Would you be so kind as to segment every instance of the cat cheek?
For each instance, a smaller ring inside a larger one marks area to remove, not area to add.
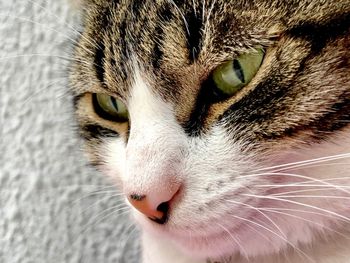
[[[106,175],[111,178],[113,182],[117,183],[120,189],[123,184],[125,173],[126,153],[125,142],[121,139],[106,139],[101,145],[99,150],[99,154],[102,161],[102,165],[100,166],[100,170]]]

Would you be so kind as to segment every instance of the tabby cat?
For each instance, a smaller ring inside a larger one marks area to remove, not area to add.
[[[132,0],[83,0],[83,31],[74,52],[75,63],[71,65],[70,83],[75,95],[76,114],[81,133],[86,142],[86,150],[92,163],[119,184],[127,202],[132,207],[133,217],[143,230],[143,263],[243,262],[268,263],[285,262],[350,263],[350,58],[350,0]]]

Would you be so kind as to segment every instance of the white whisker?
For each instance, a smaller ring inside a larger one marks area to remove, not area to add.
[[[53,12],[43,6],[38,3],[31,0],[26,0],[28,1],[35,5],[36,5],[43,10],[48,14],[52,15],[56,18],[58,19],[56,20],[66,26],[75,33],[82,37],[84,39],[95,48],[99,46],[98,45],[95,41],[94,44],[92,41],[94,40],[90,40],[87,38],[75,28],[68,23],[64,21],[58,16]]]
[[[79,46],[85,50],[88,53],[92,55],[94,54],[94,52],[82,46],[81,46],[80,42],[79,42],[71,37],[68,36],[64,33],[53,28],[46,26],[43,24],[39,22],[32,20],[28,18],[19,17],[11,15],[8,15],[8,17],[14,19],[24,22],[26,22],[41,26],[44,29],[46,29],[63,36],[67,39],[71,41],[73,43]]]
[[[275,196],[288,194],[303,193],[308,192],[323,191],[327,191],[332,190],[334,189],[327,187],[329,188],[314,188],[298,190],[284,192],[274,193],[276,194],[271,194],[271,196]]]
[[[260,209],[245,203],[232,200],[225,200],[228,202],[237,204],[245,206],[252,209],[260,214],[268,220],[281,234],[284,238],[286,238],[285,234],[282,230],[271,218],[261,211],[260,210]]]
[[[335,216],[343,219],[347,221],[348,222],[350,222],[350,218],[344,216],[335,212],[325,209],[311,205],[298,202],[287,199],[280,198],[271,196],[263,196],[247,194],[241,194],[245,196],[253,197],[261,199],[266,199],[290,203],[301,206],[306,207],[320,211],[331,214]]]
[[[280,171],[288,169],[292,169],[301,167],[306,166],[310,164],[314,164],[319,163],[346,158],[350,158],[350,153],[343,153],[345,154],[341,154],[335,155],[322,157],[306,160],[295,162],[287,163],[279,165],[262,168],[256,170],[253,172],[267,171],[271,170]]]
[[[250,174],[236,177],[236,179],[243,178],[252,177],[271,176],[276,176],[276,175],[280,176],[284,176],[294,178],[303,179],[307,179],[307,180],[323,184],[323,185],[331,187],[343,192],[350,194],[350,192],[338,187],[337,186],[327,182],[327,181],[314,178],[311,177],[298,174],[290,173],[272,172],[268,173],[252,174]]]
[[[243,255],[247,258],[248,258],[248,255],[246,251],[242,245],[236,237],[234,237],[230,231],[222,225],[218,223],[215,223],[224,230],[238,246],[240,249]]]
[[[256,222],[239,216],[233,215],[229,215],[240,220],[248,222],[261,228],[271,233],[279,238],[288,244],[299,253],[303,255],[309,260],[312,262],[316,263],[312,258],[305,253],[305,252],[298,248],[288,240],[282,236],[278,234],[270,229]]]
[[[206,0],[203,0],[202,9],[202,21],[205,21],[205,12]]]
[[[346,238],[346,239],[350,239],[350,237],[345,235],[340,232],[335,230],[335,229],[325,226],[324,225],[302,217],[288,213],[283,212],[266,208],[259,208],[264,211],[280,214],[283,215],[285,215],[296,218],[297,219],[310,223],[314,225],[316,225],[322,228],[323,229],[325,229],[340,235]]]
[[[116,188],[115,190],[103,191],[104,190],[98,191],[94,191],[79,198],[73,201],[72,200],[72,204],[76,203],[86,198],[91,197],[97,195],[107,194],[119,192],[118,191]],[[113,195],[115,196],[122,196],[125,194],[123,193],[119,193],[117,194]],[[110,187],[106,187],[107,190]],[[115,186],[110,186],[113,187]]]
[[[188,23],[184,15],[181,11],[179,7],[178,7],[174,1],[175,0],[167,0],[172,4],[173,4],[176,9],[182,18],[185,25],[186,31],[189,36],[190,36],[190,33]]]
[[[97,224],[104,220],[106,218],[116,213],[119,213],[118,216],[121,216],[130,211],[130,207],[127,206],[125,207],[114,206],[103,211],[96,216],[81,228],[83,229],[77,233],[75,239],[74,237],[74,241],[70,244],[69,245],[70,248],[74,248],[74,245],[79,241],[79,237],[84,235],[92,226]],[[113,211],[102,217],[97,220],[96,219],[100,216],[104,214],[105,214],[105,212],[110,210],[112,209],[118,209],[114,211]],[[68,245],[64,248],[68,250]]]
[[[48,85],[38,90],[31,93],[30,96],[29,96],[23,101],[23,105],[25,105],[30,102],[30,101],[38,96],[38,94],[39,94],[44,91],[54,86],[63,85],[62,81],[64,81],[64,79],[60,79],[60,80],[49,83]]]
[[[128,241],[132,235],[136,232],[137,229],[135,225],[134,224],[130,224],[126,229],[125,232],[128,234],[126,238],[123,243],[124,243],[121,249],[121,252],[124,252],[125,251],[127,247]]]
[[[113,206],[104,210],[92,219],[91,219],[89,223],[88,223],[82,227],[83,231],[80,232],[79,235],[83,235],[90,227],[97,224],[101,222],[108,217],[109,217],[114,214],[121,212],[130,211],[130,207],[125,205],[126,204],[118,204],[120,205]],[[106,214],[106,212],[111,211],[109,210],[113,210],[113,211]],[[119,217],[122,214],[118,214]]]
[[[196,6],[195,0],[192,0],[193,9],[194,11],[195,17],[197,17]]]
[[[278,195],[273,195],[280,198],[318,198],[335,199],[341,199],[350,200],[350,197],[338,196],[332,196],[316,195],[282,195],[276,194]]]
[[[29,54],[19,54],[10,56],[0,57],[0,61],[4,60],[17,59],[29,57],[36,57],[51,58],[55,58],[60,59],[62,60],[57,60],[61,62],[63,60],[69,62],[74,62],[78,63],[83,66],[84,66],[88,69],[92,67],[90,66],[97,65],[93,62],[90,62],[86,60],[68,57],[60,55],[48,54],[36,53],[33,53]],[[62,64],[62,66],[67,66],[64,64]]]
[[[335,215],[326,214],[318,212],[305,210],[300,209],[288,208],[270,207],[264,207],[264,209],[276,210],[281,211],[288,211],[302,213],[314,215],[319,216],[326,217],[334,219],[336,219],[345,223],[347,223],[347,220],[342,219],[334,216]]]
[[[108,200],[115,197],[119,197],[121,195],[110,195],[112,196],[103,197],[102,199],[98,200],[97,201],[90,205],[81,212],[81,214],[85,213],[86,212],[90,209],[98,204],[99,204],[106,201],[107,200]],[[118,200],[117,205],[125,204],[124,200]]]

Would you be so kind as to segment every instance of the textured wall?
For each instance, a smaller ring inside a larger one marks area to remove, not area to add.
[[[115,211],[120,203],[113,188],[102,188],[110,186],[103,176],[88,168],[79,151],[79,142],[74,132],[71,101],[67,91],[66,70],[67,60],[72,42],[76,34],[67,24],[77,26],[78,18],[64,0],[0,0],[0,127],[1,131],[0,154],[0,263],[19,263],[102,262],[137,262],[136,257],[138,244],[136,234],[127,217]]]

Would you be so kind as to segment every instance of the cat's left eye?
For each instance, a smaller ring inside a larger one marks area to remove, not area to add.
[[[212,78],[217,88],[224,97],[229,97],[233,95],[237,92],[251,81],[258,71],[262,63],[264,57],[264,53],[263,49],[257,49],[259,50],[250,53],[246,53],[241,55],[233,60],[228,61],[216,68],[213,73]]]
[[[128,121],[128,111],[126,105],[120,100],[114,97],[110,96],[106,94],[99,93],[97,94],[93,94],[93,101],[95,112],[101,117],[105,119],[120,122],[124,122]]]

